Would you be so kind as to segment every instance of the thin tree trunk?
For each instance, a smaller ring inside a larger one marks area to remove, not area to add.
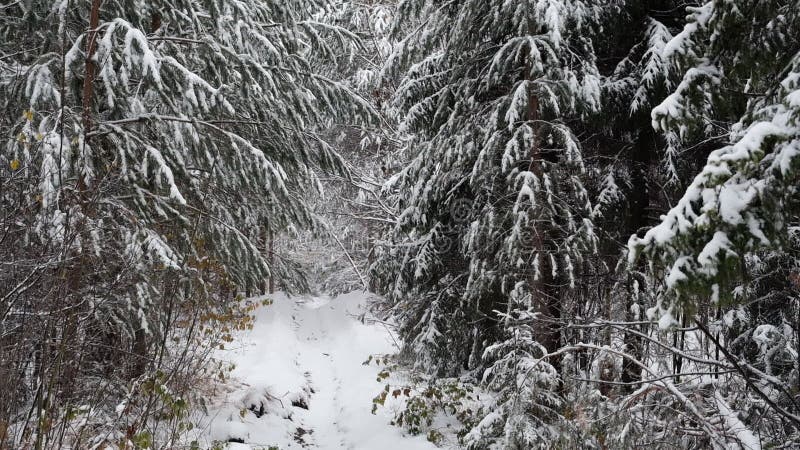
[[[553,288],[552,271],[550,258],[546,251],[545,242],[543,237],[545,230],[535,224],[531,230],[532,236],[533,250],[539,257],[539,277],[531,282],[536,308],[543,319],[537,328],[537,339],[550,353],[554,352],[561,346],[561,331],[558,322],[561,316],[562,310],[561,300]],[[542,159],[542,153],[539,144],[539,129],[538,122],[540,118],[539,112],[540,104],[538,96],[534,94],[530,96],[528,110],[528,118],[534,131],[533,143],[530,154],[529,170],[538,178],[542,178],[543,172],[541,163]],[[555,358],[550,361],[556,369],[560,371],[560,358]],[[533,219],[536,223],[538,217]]]
[[[86,37],[86,63],[85,76],[83,85],[82,112],[84,128],[84,139],[87,140],[92,127],[92,102],[94,86],[94,80],[97,66],[94,60],[96,45],[97,29],[99,25],[99,12],[102,0],[93,0],[90,13],[89,26]]]
[[[650,198],[648,174],[654,139],[652,128],[648,126],[643,126],[631,155],[631,181],[632,185],[630,201],[630,208],[627,219],[627,235],[635,234],[648,225],[647,219],[650,206]],[[641,368],[630,359],[624,359],[622,368],[621,381],[628,384],[626,389],[633,390],[634,383],[641,381]],[[633,333],[625,333],[623,337],[627,353],[637,360],[643,356],[643,344],[641,339]],[[641,319],[634,316],[632,312],[633,300],[629,295],[626,302],[627,321],[633,321]]]
[[[275,281],[274,258],[274,238],[271,232],[269,232],[269,238],[268,257],[270,270],[269,285],[269,294],[274,294],[275,290]]]

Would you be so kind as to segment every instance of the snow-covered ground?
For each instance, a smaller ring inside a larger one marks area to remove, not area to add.
[[[396,353],[397,347],[389,329],[381,323],[371,321],[365,307],[369,299],[368,295],[356,292],[334,298],[320,297],[288,297],[282,293],[269,296],[274,302],[257,310],[255,326],[252,331],[240,334],[229,350],[221,351],[219,356],[235,365],[230,383],[225,391],[209,401],[213,404],[201,443],[205,449],[213,442],[241,441],[245,444],[227,443],[228,449],[290,449],[295,448],[373,450],[429,450],[437,448],[422,436],[406,436],[401,429],[389,424],[393,410],[400,406],[387,399],[386,406],[372,413],[372,400],[382,389],[386,382],[377,380],[381,367],[374,364],[363,365],[368,357]]]

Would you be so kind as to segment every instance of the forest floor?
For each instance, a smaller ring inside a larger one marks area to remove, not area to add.
[[[372,412],[373,400],[387,383],[402,383],[394,373],[390,379],[378,379],[383,367],[371,361],[397,352],[398,348],[390,327],[372,318],[367,310],[369,295],[357,292],[335,297],[289,297],[281,293],[268,296],[274,303],[257,309],[254,330],[240,333],[226,350],[218,352],[217,357],[234,364],[230,382],[210,400],[209,425],[205,429],[201,445],[204,449],[213,442],[224,443],[227,449],[276,449],[429,450],[437,448],[422,436],[406,436],[400,428],[389,424],[400,403],[389,396],[385,405]]]

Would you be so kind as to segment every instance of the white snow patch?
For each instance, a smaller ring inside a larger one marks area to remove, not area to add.
[[[236,365],[231,375],[239,384],[216,400],[210,412],[211,422],[198,441],[203,447],[216,440],[242,439],[245,444],[229,444],[229,449],[245,450],[275,446],[281,449],[432,450],[437,448],[422,436],[405,436],[402,429],[389,425],[393,412],[389,401],[372,415],[372,400],[388,381],[377,382],[381,366],[362,364],[372,355],[392,354],[398,351],[390,330],[381,323],[373,321],[366,309],[369,299],[368,294],[356,292],[334,298],[322,297],[288,297],[284,293],[267,296],[275,303],[257,309],[254,330],[239,335],[230,349],[218,352],[219,357]],[[308,410],[291,404],[300,399],[307,401]],[[263,405],[264,411],[260,417],[252,410],[239,414],[252,405],[257,412]]]

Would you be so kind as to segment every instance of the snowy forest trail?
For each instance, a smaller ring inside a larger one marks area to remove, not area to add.
[[[352,293],[333,298],[325,297],[290,298],[281,293],[269,296],[274,302],[257,310],[254,330],[240,334],[231,349],[220,352],[219,357],[236,365],[231,374],[234,385],[215,402],[206,439],[210,442],[243,441],[227,444],[230,449],[306,448],[310,449],[389,450],[428,450],[436,448],[422,437],[404,436],[401,429],[390,425],[392,409],[389,403],[372,415],[372,400],[381,390],[385,382],[378,382],[379,365],[363,363],[373,356],[395,353],[397,348],[389,329],[380,322],[370,321],[366,308],[368,297],[360,293]]]

